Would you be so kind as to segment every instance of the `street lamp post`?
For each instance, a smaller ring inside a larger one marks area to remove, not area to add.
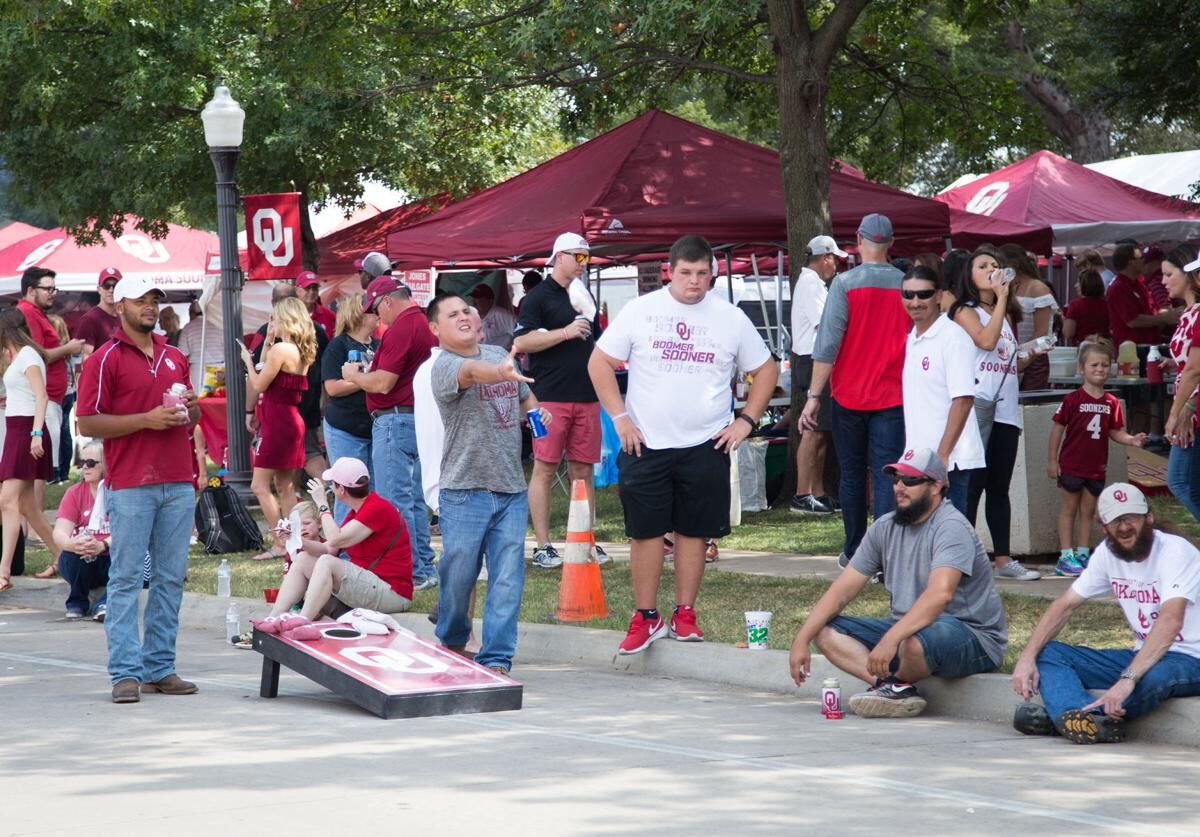
[[[206,141],[215,170],[218,231],[221,269],[224,352],[226,363],[227,431],[227,482],[245,502],[254,500],[250,487],[251,476],[247,430],[244,418],[245,396],[245,381],[240,369],[240,340],[242,333],[241,290],[243,279],[238,258],[235,172],[242,140],[244,113],[223,83],[219,83],[201,115]]]

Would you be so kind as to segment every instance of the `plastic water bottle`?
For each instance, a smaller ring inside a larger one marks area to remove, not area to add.
[[[240,614],[237,602],[231,602],[225,616],[225,627],[226,635],[230,642],[235,642],[239,639],[241,632]]]
[[[231,583],[232,571],[227,559],[222,559],[217,571],[217,597],[231,598]]]

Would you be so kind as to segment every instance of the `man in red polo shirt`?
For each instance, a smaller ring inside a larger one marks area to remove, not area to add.
[[[1138,344],[1153,344],[1163,342],[1163,327],[1176,324],[1179,312],[1173,310],[1156,315],[1152,297],[1141,276],[1142,260],[1140,251],[1135,244],[1120,244],[1114,251],[1112,259],[1116,275],[1106,292],[1111,333],[1115,344],[1130,340]]]
[[[111,266],[100,271],[98,279],[98,288],[100,303],[87,311],[81,319],[78,327],[74,334],[85,343],[82,351],[84,360],[97,348],[107,342],[120,327],[120,319],[117,315],[113,294],[116,285],[123,277],[119,269]]]
[[[415,590],[424,590],[437,585],[426,507],[424,502],[413,409],[414,400],[412,382],[417,369],[430,355],[437,342],[428,325],[423,312],[413,299],[410,289],[386,273],[373,279],[367,288],[364,309],[376,313],[387,328],[368,372],[364,373],[358,363],[348,362],[342,366],[342,379],[359,385],[366,393],[366,406],[372,418],[372,461],[376,492],[394,505],[404,518],[411,538]]]
[[[81,434],[102,439],[107,468],[105,497],[113,538],[105,625],[113,703],[139,702],[141,693],[193,694],[198,687],[175,674],[175,648],[195,499],[192,483],[190,429],[200,418],[195,395],[190,386],[188,360],[162,336],[153,333],[164,293],[145,277],[123,277],[113,292],[122,328],[84,363],[76,414]],[[138,628],[138,597],[142,586],[143,560],[149,553],[153,576],[143,617],[143,632]],[[164,398],[176,383],[183,387],[182,404],[165,405]]]
[[[314,323],[323,328],[327,339],[331,340],[335,336],[336,316],[332,310],[324,306],[320,300],[320,280],[316,273],[309,271],[305,271],[298,275],[295,281],[298,298],[304,303],[310,314]]]

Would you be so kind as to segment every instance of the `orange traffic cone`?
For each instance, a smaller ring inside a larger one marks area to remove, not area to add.
[[[574,480],[568,520],[565,554],[563,559],[558,606],[554,617],[560,621],[578,622],[607,617],[608,613],[599,568],[592,555],[594,540],[585,482],[581,480]]]

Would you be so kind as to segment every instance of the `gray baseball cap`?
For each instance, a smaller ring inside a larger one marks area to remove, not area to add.
[[[863,218],[857,232],[864,238],[875,243],[882,244],[890,243],[894,236],[892,223],[887,216],[873,212]]]
[[[389,273],[392,268],[391,262],[384,254],[377,252],[370,252],[363,260],[362,270],[374,277]]]
[[[888,465],[883,468],[884,473],[918,477],[923,476],[946,484],[948,480],[945,466],[940,457],[933,451],[927,448],[907,449],[898,462]]]

